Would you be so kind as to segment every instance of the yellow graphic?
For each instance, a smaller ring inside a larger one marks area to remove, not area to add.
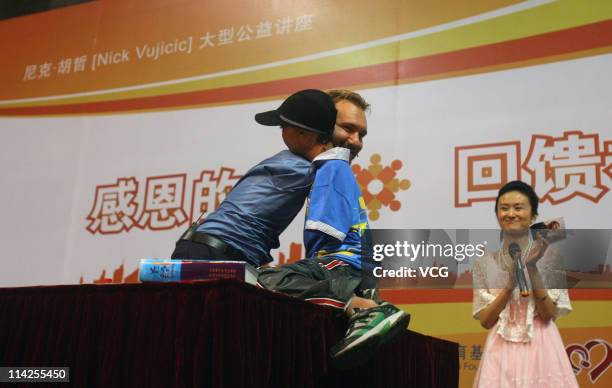
[[[388,208],[392,211],[398,211],[401,207],[401,202],[396,199],[396,193],[401,190],[404,191],[410,188],[411,182],[407,179],[401,179],[397,176],[397,172],[402,168],[403,164],[401,160],[393,160],[389,166],[381,165],[381,158],[380,154],[373,154],[370,159],[371,164],[367,169],[363,168],[358,164],[355,164],[351,167],[362,192],[365,203],[369,211],[368,215],[370,220],[377,220],[380,216],[380,211],[383,206]]]

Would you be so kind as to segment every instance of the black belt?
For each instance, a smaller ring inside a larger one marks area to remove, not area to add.
[[[220,253],[235,257],[235,258],[240,260],[244,260],[244,256],[242,253],[218,238],[209,234],[202,232],[195,232],[190,236],[186,238],[182,238],[182,240],[195,242],[197,243],[206,245],[216,250]]]

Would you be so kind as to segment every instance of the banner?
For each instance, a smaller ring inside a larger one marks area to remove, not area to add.
[[[496,192],[505,182],[518,178],[532,185],[540,197],[540,220],[563,217],[569,229],[612,229],[612,113],[612,3],[606,0],[514,1],[509,0],[447,1],[350,1],[254,2],[188,1],[136,0],[128,2],[96,1],[0,22],[0,50],[3,54],[0,95],[0,162],[3,258],[1,287],[100,282],[137,282],[137,262],[144,258],[168,258],[183,230],[202,213],[215,209],[242,174],[255,164],[285,148],[278,129],[260,126],[252,119],[255,113],[276,108],[287,95],[304,88],[347,88],[360,92],[371,105],[364,149],[352,166],[366,203],[371,227],[379,229],[497,229],[494,207]],[[385,296],[412,314],[411,329],[460,342],[461,387],[471,386],[486,333],[471,316],[471,290],[385,290]],[[609,352],[612,339],[612,295],[606,290],[570,290],[574,311],[557,322],[581,386],[609,386],[612,381]],[[302,259],[303,212],[281,237],[281,247],[272,254],[280,264]]]

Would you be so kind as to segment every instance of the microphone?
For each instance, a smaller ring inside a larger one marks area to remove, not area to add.
[[[524,273],[525,268],[521,256],[521,249],[517,243],[513,242],[508,246],[508,251],[512,259],[517,262],[516,273],[515,273],[519,287],[521,296],[526,297],[530,295],[530,293]]]

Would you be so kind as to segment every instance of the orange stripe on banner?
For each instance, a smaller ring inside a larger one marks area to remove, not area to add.
[[[299,89],[310,88],[326,89],[360,85],[410,82],[410,80],[441,78],[450,73],[460,73],[472,69],[497,67],[504,65],[509,68],[515,63],[550,57],[558,57],[565,54],[575,53],[575,57],[580,57],[580,52],[612,46],[612,20],[587,25],[520,39],[424,57],[314,75],[249,85],[223,88],[177,94],[111,101],[77,104],[11,108],[0,109],[0,115],[40,115],[85,114],[150,110],[236,103],[287,95]]]
[[[414,304],[437,303],[463,303],[472,301],[472,289],[463,289],[457,290],[447,289],[429,289],[425,290],[403,289],[387,290],[381,290],[381,298],[396,304]],[[603,300],[612,300],[612,289],[569,289],[570,300],[575,301],[588,300],[586,301]]]
[[[606,21],[540,35],[452,52],[399,62],[398,72],[403,79],[405,74],[411,78],[416,78],[483,67],[488,67],[525,61],[594,49],[612,45],[612,20]]]
[[[566,53],[557,55],[514,62],[461,70],[457,71],[446,72],[442,74],[427,75],[422,77],[414,77],[404,80],[399,80],[398,84],[404,84],[422,82],[465,76],[512,69],[534,66],[551,63],[577,59],[612,53],[612,45],[583,51]],[[389,85],[389,81],[385,84],[379,86]]]
[[[443,303],[468,302],[472,300],[472,289],[466,289],[455,290],[449,289],[427,289],[423,290],[403,289],[388,289],[384,290],[381,290],[381,298],[397,304],[409,304],[432,303]]]
[[[571,289],[569,291],[570,299],[575,300],[612,300],[612,289]]]

